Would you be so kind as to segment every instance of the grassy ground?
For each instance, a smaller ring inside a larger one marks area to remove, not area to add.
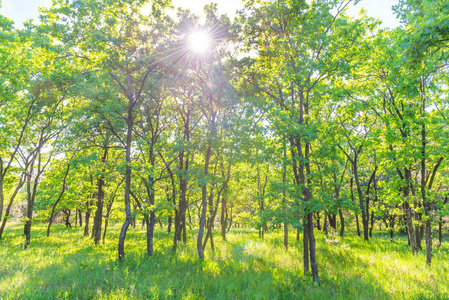
[[[367,243],[357,236],[349,236],[342,239],[336,236],[326,237],[317,231],[317,253],[321,282],[319,286],[312,283],[309,275],[305,277],[302,271],[302,243],[295,242],[295,235],[291,232],[290,247],[287,252],[283,249],[281,231],[267,234],[264,239],[259,238],[256,231],[246,229],[232,229],[226,243],[215,237],[216,248],[214,253],[207,248],[205,261],[198,261],[194,237],[190,234],[188,244],[175,254],[171,250],[172,239],[171,235],[158,229],[155,236],[155,255],[150,258],[145,257],[145,232],[139,228],[130,228],[125,245],[126,256],[123,263],[117,263],[116,254],[119,226],[111,228],[105,245],[94,246],[91,239],[82,237],[82,228],[67,229],[61,225],[55,225],[50,238],[45,237],[45,225],[33,225],[32,247],[27,250],[20,249],[23,242],[23,228],[19,223],[8,226],[0,245],[0,299],[52,299],[56,298],[81,299],[171,298],[194,299],[385,299],[449,299],[449,242],[444,242],[441,247],[435,247],[432,268],[425,267],[425,253],[412,256],[404,237],[392,242],[381,234],[377,234],[371,242]]]

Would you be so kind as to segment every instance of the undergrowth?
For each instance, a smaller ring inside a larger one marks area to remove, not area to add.
[[[316,230],[317,254],[321,282],[318,286],[312,282],[310,274],[303,275],[302,243],[295,240],[295,233],[290,231],[289,248],[286,252],[283,247],[282,231],[267,233],[263,239],[252,229],[232,229],[224,242],[217,232],[214,237],[215,251],[211,251],[209,243],[206,249],[206,261],[198,260],[196,249],[196,236],[190,232],[187,245],[181,245],[175,254],[172,250],[172,235],[158,228],[155,234],[155,254],[151,257],[145,257],[145,231],[140,228],[129,228],[125,244],[126,257],[122,263],[117,262],[117,246],[119,226],[111,227],[105,245],[94,246],[92,239],[83,237],[83,228],[66,228],[62,225],[55,225],[49,238],[45,236],[46,225],[34,225],[31,248],[27,250],[22,249],[23,238],[23,228],[19,223],[8,226],[0,245],[0,299],[125,299],[129,298],[186,299],[449,299],[448,261],[449,243],[445,241],[440,247],[434,246],[434,254],[431,267],[425,267],[425,251],[412,256],[405,237],[391,241],[379,232],[369,243],[352,234],[343,238],[333,235],[327,236]]]

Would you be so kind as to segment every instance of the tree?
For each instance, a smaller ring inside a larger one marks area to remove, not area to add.
[[[126,133],[115,132],[116,137],[125,147],[125,190],[124,197],[126,217],[119,237],[118,250],[118,260],[124,260],[124,244],[127,230],[132,221],[131,206],[131,174],[133,134],[136,107],[140,106],[143,100],[142,96],[144,89],[150,89],[156,85],[160,74],[157,72],[167,57],[163,56],[165,33],[169,26],[169,20],[162,14],[166,5],[165,1],[153,2],[151,14],[145,17],[140,11],[147,1],[127,0],[113,2],[103,1],[84,1],[79,0],[69,3],[59,2],[49,11],[43,19],[53,29],[53,33],[58,40],[62,41],[71,52],[70,56],[87,62],[86,71],[97,71],[110,79],[104,83],[114,88],[119,98],[126,103],[126,110],[121,114],[126,123]]]
[[[321,120],[315,118],[325,98],[325,82],[332,76],[342,76],[347,73],[351,66],[351,57],[346,53],[353,53],[355,46],[368,29],[368,22],[363,20],[351,21],[342,13],[350,1],[311,2],[301,1],[292,3],[288,1],[278,1],[274,2],[262,2],[257,6],[247,6],[249,18],[244,18],[246,34],[249,40],[249,47],[258,51],[258,58],[254,60],[252,70],[261,70],[262,77],[250,76],[246,79],[272,101],[267,106],[270,110],[270,120],[283,124],[275,127],[280,131],[275,133],[281,137],[286,135],[291,155],[291,163],[297,188],[297,195],[303,208],[304,240],[304,272],[307,273],[311,264],[313,280],[319,282],[314,236],[313,215],[316,210],[314,192],[314,185],[318,184],[315,179],[312,157],[313,145],[316,140],[316,132]]]

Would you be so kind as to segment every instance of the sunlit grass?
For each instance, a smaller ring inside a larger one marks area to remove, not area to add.
[[[119,226],[112,227],[105,245],[94,246],[92,239],[83,237],[81,228],[68,229],[60,225],[55,225],[50,239],[45,236],[45,225],[37,225],[33,227],[32,247],[27,250],[20,249],[23,242],[22,226],[16,224],[8,227],[0,246],[0,298],[11,299],[21,298],[114,299],[139,298],[226,299],[330,299],[449,299],[448,257],[449,243],[445,241],[440,248],[436,247],[432,267],[426,267],[424,251],[414,257],[407,246],[405,237],[393,242],[379,234],[369,243],[356,236],[341,238],[334,235],[325,237],[321,232],[317,232],[318,261],[321,280],[320,286],[314,285],[309,275],[305,277],[302,270],[302,242],[295,241],[295,234],[291,233],[289,250],[284,251],[281,232],[267,233],[264,239],[259,238],[257,232],[249,229],[236,229],[231,231],[226,243],[216,234],[214,240],[216,246],[214,252],[207,245],[205,262],[197,259],[195,236],[191,233],[188,237],[188,244],[179,248],[176,254],[171,251],[172,235],[158,228],[155,238],[155,255],[150,258],[145,257],[145,231],[139,228],[130,229],[125,243],[126,256],[123,263],[117,263],[116,252]]]

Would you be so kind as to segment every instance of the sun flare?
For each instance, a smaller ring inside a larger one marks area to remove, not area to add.
[[[209,48],[210,40],[208,35],[207,32],[203,31],[195,31],[190,34],[188,38],[189,44],[190,49],[195,52],[199,53],[203,53],[207,51]]]

